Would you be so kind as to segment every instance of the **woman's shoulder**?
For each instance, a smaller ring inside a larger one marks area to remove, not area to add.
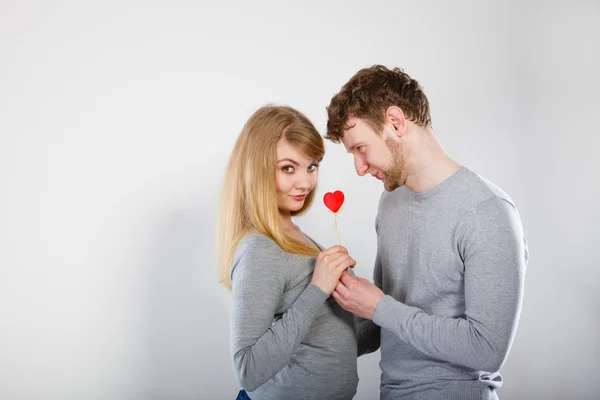
[[[275,250],[282,251],[273,239],[254,231],[250,231],[241,239],[238,245],[237,250],[250,251],[271,251]]]
[[[287,259],[289,255],[279,247],[274,240],[257,232],[250,231],[240,240],[235,253],[234,259],[238,259],[242,257],[247,257],[261,259]]]
[[[289,255],[280,248],[273,239],[256,232],[248,232],[240,241],[235,251],[231,273],[242,268],[242,269],[256,272],[263,269],[267,266],[271,269],[277,265],[276,271],[282,271],[289,263]]]

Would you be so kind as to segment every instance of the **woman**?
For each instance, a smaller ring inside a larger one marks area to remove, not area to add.
[[[250,117],[237,140],[226,170],[220,202],[218,230],[221,283],[232,290],[233,306],[231,321],[231,348],[234,370],[239,381],[252,400],[279,399],[351,399],[356,392],[358,381],[356,362],[357,352],[353,316],[344,310],[330,297],[342,272],[356,263],[342,246],[335,246],[324,251],[294,224],[291,217],[302,214],[309,208],[314,198],[319,164],[324,154],[324,143],[314,126],[303,114],[289,107],[268,106],[260,109]]]

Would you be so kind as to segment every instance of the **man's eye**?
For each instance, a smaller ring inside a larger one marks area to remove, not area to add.
[[[365,148],[366,147],[362,145],[357,147],[358,151],[362,153],[363,151],[364,153]]]

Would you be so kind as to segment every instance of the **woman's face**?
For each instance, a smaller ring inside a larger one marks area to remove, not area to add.
[[[292,212],[300,210],[303,207],[307,194],[317,186],[318,174],[318,161],[309,158],[286,140],[283,137],[278,143],[276,152],[277,156],[277,172],[276,176],[277,202],[280,212]]]

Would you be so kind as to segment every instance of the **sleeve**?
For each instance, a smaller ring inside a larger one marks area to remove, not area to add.
[[[371,320],[358,317],[356,317],[356,332],[358,356],[359,356],[375,352],[380,348],[380,334],[381,328]],[[373,273],[373,281],[376,286],[381,289],[382,287],[382,268],[379,250],[378,247]],[[379,225],[379,214],[378,214],[375,221],[375,225],[376,233],[378,233]]]
[[[478,370],[492,372],[498,371],[506,359],[515,335],[522,303],[525,270],[528,259],[527,245],[518,213],[511,203],[496,197],[481,203],[461,221],[456,230],[456,241],[464,266],[465,317],[454,318],[429,315],[417,308],[408,306],[387,295],[380,301],[372,320],[383,328],[393,331],[399,338],[427,355]]]
[[[273,377],[287,364],[298,345],[305,336],[319,312],[324,305],[328,295],[316,286],[310,283],[293,304],[276,320],[275,315],[281,303],[286,281],[286,262],[290,261],[280,249],[267,238],[256,236],[248,239],[236,256],[232,268],[232,284],[233,306],[231,320],[231,351],[233,359],[234,370],[242,387],[249,391],[253,391]]]

